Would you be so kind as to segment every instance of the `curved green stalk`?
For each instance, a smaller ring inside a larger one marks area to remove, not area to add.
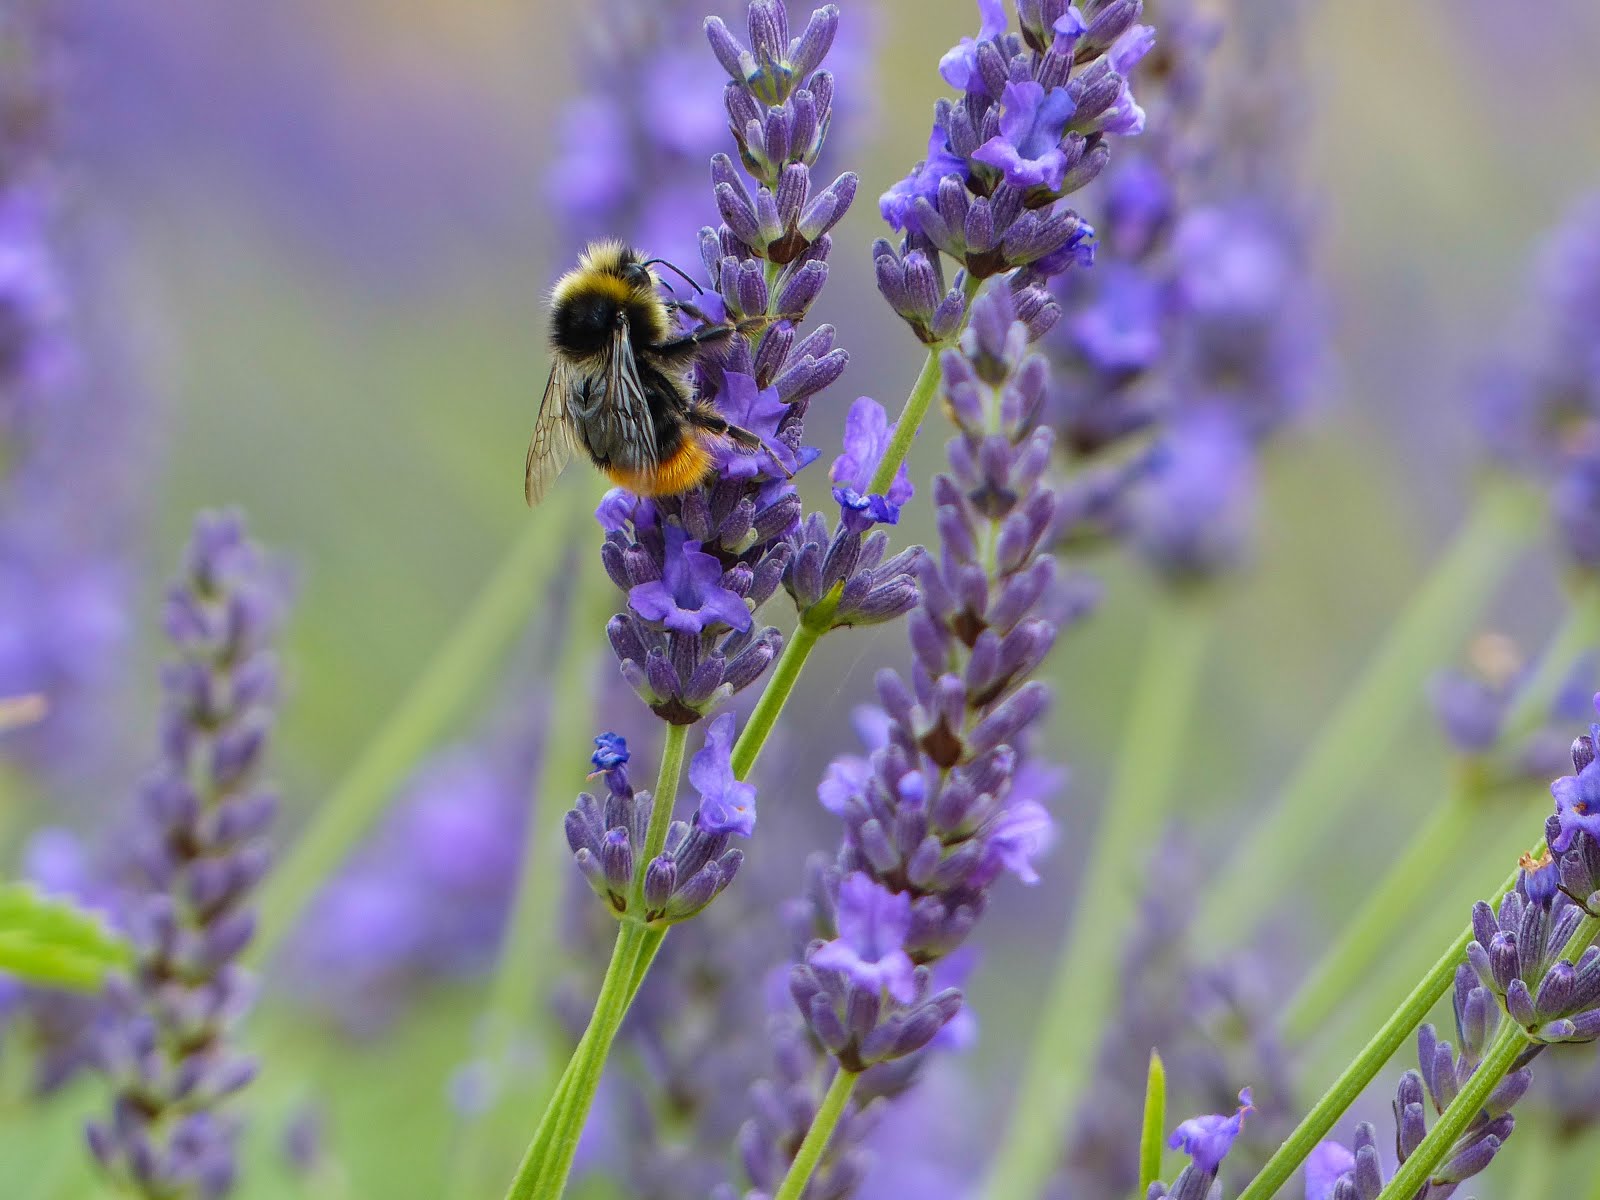
[[[859,1075],[842,1069],[837,1070],[814,1119],[788,1171],[774,1196],[774,1200],[800,1200],[841,1118]]]
[[[1212,609],[1205,596],[1164,595],[1152,614],[1141,671],[1124,732],[1116,773],[1059,955],[1053,981],[1045,997],[1006,1137],[994,1160],[982,1194],[994,1200],[1025,1200],[1040,1193],[1058,1161],[1061,1130],[1071,1121],[1074,1105],[1085,1098],[1085,1086],[1102,1032],[1115,1007],[1118,950],[1135,915],[1142,881],[1138,855],[1151,830],[1160,827],[1172,800],[1187,717],[1192,711],[1212,627]]]
[[[562,951],[557,920],[567,850],[560,832],[563,813],[581,785],[581,752],[594,714],[588,684],[595,665],[595,648],[583,631],[604,606],[611,591],[610,581],[591,554],[578,559],[575,591],[567,600],[550,694],[552,699],[524,835],[517,887],[499,949],[498,964],[476,1040],[475,1060],[490,1074],[486,1081],[487,1107],[464,1124],[447,1176],[451,1197],[483,1196],[491,1156],[516,1139],[515,1111],[531,1106],[551,1083],[555,1030],[541,1030],[543,1037],[531,1039],[533,1059],[516,1052],[527,1022],[549,1023],[550,989],[561,974]],[[580,544],[590,525],[586,511],[576,509],[572,537]]]
[[[1471,629],[1487,599],[1524,544],[1533,515],[1529,497],[1515,482],[1498,478],[1489,482],[1452,544],[1433,569],[1286,782],[1270,810],[1252,822],[1251,831],[1217,873],[1195,926],[1197,936],[1214,938],[1224,932],[1246,937],[1252,929],[1239,915],[1266,911],[1273,897],[1290,893],[1306,858],[1335,826],[1351,798],[1406,730],[1406,719],[1423,693],[1424,682]]]
[[[814,628],[802,615],[734,746],[731,757],[733,773],[738,780],[746,779],[789,698],[808,658],[825,629]]]
[[[1478,1114],[1489,1096],[1514,1065],[1517,1059],[1533,1042],[1524,1029],[1508,1017],[1502,1016],[1502,1025],[1492,1046],[1463,1089],[1380,1194],[1379,1200],[1405,1200],[1415,1194],[1438,1166],[1445,1161],[1462,1133]],[[1568,940],[1561,956],[1571,961],[1600,934],[1600,918],[1586,917]]]
[[[1473,935],[1470,922],[1328,1089],[1240,1195],[1237,1200],[1273,1200],[1305,1160],[1441,998],[1448,992]],[[1496,904],[1514,887],[1521,868],[1514,869],[1491,900]],[[1543,848],[1542,840],[1532,851],[1536,856]]]
[[[689,725],[667,725],[644,850],[635,866],[630,914],[622,920],[611,959],[586,1031],[568,1062],[541,1119],[507,1195],[507,1200],[552,1200],[561,1195],[611,1047],[635,994],[665,935],[665,928],[650,928],[638,917],[643,911],[643,882],[648,863],[662,851],[678,792]]]
[[[443,642],[387,720],[323,803],[316,807],[308,828],[263,883],[258,929],[249,953],[256,961],[267,961],[292,931],[309,903],[385,808],[394,791],[500,665],[507,647],[521,630],[560,565],[561,556],[551,537],[552,528],[564,528],[566,512],[578,504],[578,492],[565,488],[556,492],[521,532],[454,631]]]

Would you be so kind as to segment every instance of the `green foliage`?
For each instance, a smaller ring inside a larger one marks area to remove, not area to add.
[[[106,971],[129,962],[131,952],[128,943],[108,929],[99,916],[64,900],[46,897],[30,884],[0,882],[0,969],[29,982],[87,991],[99,988]]]

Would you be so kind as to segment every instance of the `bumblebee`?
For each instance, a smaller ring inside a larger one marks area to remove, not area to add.
[[[552,291],[549,341],[554,361],[525,462],[525,488],[528,505],[538,504],[577,446],[616,484],[640,495],[672,495],[695,488],[715,469],[714,448],[720,440],[747,454],[765,448],[758,435],[728,422],[710,403],[694,399],[688,373],[702,352],[745,328],[744,324],[712,323],[691,304],[663,298],[654,266],[666,265],[614,240],[590,243],[575,267],[560,278]],[[698,328],[683,331],[677,318],[680,312],[702,321]]]

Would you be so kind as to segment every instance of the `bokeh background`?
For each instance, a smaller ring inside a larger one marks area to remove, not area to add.
[[[108,696],[79,767],[44,787],[13,766],[0,813],[0,863],[16,874],[38,827],[67,827],[91,840],[126,800],[153,738],[159,596],[196,508],[237,504],[258,536],[294,562],[299,592],[285,652],[290,692],[275,760],[291,840],[455,624],[513,540],[542,515],[521,505],[516,475],[546,371],[542,296],[573,250],[549,200],[563,107],[580,87],[589,8],[540,0],[230,6],[114,0],[73,13],[64,133],[71,205],[100,287],[93,314],[134,414],[116,458],[137,480],[125,492],[130,596],[100,681]],[[1310,4],[1295,52],[1307,115],[1303,164],[1331,330],[1331,360],[1310,418],[1269,453],[1255,564],[1230,586],[1201,704],[1183,738],[1180,812],[1206,855],[1247,820],[1312,734],[1460,519],[1481,457],[1469,399],[1487,360],[1515,339],[1533,244],[1573,200],[1600,182],[1600,11],[1588,0],[1508,6],[1468,0]],[[457,964],[375,998],[328,961],[267,992],[250,1034],[267,1051],[241,1195],[434,1197],[459,1123],[484,964]],[[1092,624],[1058,649],[1050,670],[1060,692],[1047,753],[1071,767],[1060,837],[1038,888],[1005,885],[980,939],[984,962],[969,990],[982,1034],[936,1086],[996,1098],[1015,1074],[1120,732],[1151,584],[1139,568],[1105,558],[1106,602]],[[869,393],[896,410],[920,355],[875,291],[866,246],[883,232],[872,199],[921,157],[940,55],[975,23],[967,0],[845,0],[845,28],[863,56],[841,152],[862,176],[862,200],[836,234],[832,281],[815,314],[843,329],[852,371],[813,409],[811,441],[834,446],[849,399]],[[792,893],[806,847],[836,836],[812,795],[816,763],[854,744],[848,720],[878,665],[898,659],[904,634],[894,626],[825,641],[760,779],[763,826],[751,867]],[[1413,828],[1448,776],[1447,751],[1420,701],[1402,753],[1350,805],[1349,821],[1286,901],[1300,919],[1277,953],[1290,977],[1372,879],[1382,851]],[[528,615],[528,638],[444,739],[460,748],[431,769],[518,797],[534,775],[526,755],[551,707],[540,601]],[[22,1200],[95,1195],[75,1125],[98,1096],[90,1084],[37,1107],[8,1092],[0,1113],[1,1193]],[[1492,607],[1493,626],[1532,646],[1547,636],[1560,603],[1558,568],[1532,553]],[[1414,921],[1436,943],[1498,867],[1475,871],[1466,853],[1457,886]],[[278,1143],[310,1111],[323,1134],[323,1168],[305,1177],[285,1166]],[[625,689],[599,689],[597,727],[641,727]],[[1309,1086],[1359,1037],[1344,1028],[1311,1058]],[[1511,1196],[1517,1159],[1508,1153],[1478,1193]],[[952,1154],[982,1152],[982,1120],[947,1133]],[[930,477],[939,439],[923,438],[912,475]],[[551,747],[571,760],[575,790],[588,746]],[[595,478],[575,469],[562,486],[599,494]],[[550,528],[547,556],[568,555],[566,529]],[[601,614],[589,629],[601,671]]]

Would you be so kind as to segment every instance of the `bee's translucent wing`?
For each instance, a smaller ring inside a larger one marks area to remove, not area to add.
[[[633,353],[627,322],[618,325],[607,366],[606,385],[609,411],[610,439],[633,465],[653,473],[660,460],[650,402]]]
[[[567,393],[571,385],[569,368],[559,361],[553,367],[539,411],[525,461],[525,496],[530,507],[542,501],[550,485],[566,466],[574,447],[574,438],[567,412]]]

